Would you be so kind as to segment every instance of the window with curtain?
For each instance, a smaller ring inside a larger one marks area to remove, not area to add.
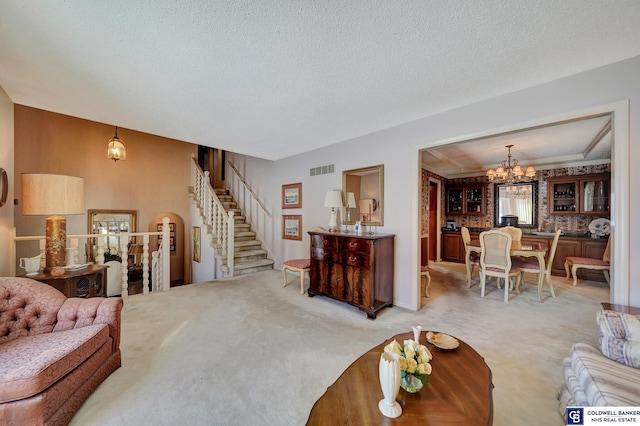
[[[536,226],[536,208],[535,197],[537,192],[536,181],[531,183],[517,184],[496,184],[495,190],[496,198],[496,224],[499,224],[501,216],[513,215],[518,217],[518,222],[520,226]]]

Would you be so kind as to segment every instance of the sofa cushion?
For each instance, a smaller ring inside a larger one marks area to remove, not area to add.
[[[570,376],[574,375],[577,382],[572,383],[573,389],[580,389],[584,394],[574,394],[577,400],[586,400],[588,406],[640,406],[640,370],[626,366],[611,360],[601,354],[598,349],[590,345],[582,343],[575,343],[571,349],[570,354]],[[565,367],[565,377],[567,376],[566,365]]]
[[[0,403],[7,402],[29,397],[43,391],[78,366],[106,343],[111,344],[108,327],[101,324],[71,330],[25,337],[8,341],[0,346],[0,356],[3,361],[0,365]]]
[[[634,368],[640,368],[640,318],[634,315],[613,311],[604,310],[597,313],[597,322],[600,329],[599,344],[603,355],[615,361]]]

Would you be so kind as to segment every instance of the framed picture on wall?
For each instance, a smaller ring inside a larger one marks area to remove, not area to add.
[[[192,255],[193,261],[200,263],[201,261],[201,231],[200,227],[192,227]]]
[[[176,223],[169,223],[170,237],[169,243],[170,247],[170,252],[175,253],[176,251]],[[158,232],[162,232],[163,228],[163,223],[157,223],[156,226]],[[158,249],[159,249],[162,241],[162,235],[158,235],[157,240]]]
[[[293,184],[282,185],[282,209],[291,208],[302,208],[302,183],[295,183]]]
[[[286,239],[297,240],[302,240],[301,227],[302,227],[301,220],[301,215],[283,215],[282,239]]]

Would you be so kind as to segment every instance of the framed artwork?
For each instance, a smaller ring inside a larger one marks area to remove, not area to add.
[[[302,183],[295,183],[293,184],[282,185],[282,209],[291,208],[302,208]]]
[[[170,237],[169,246],[170,244],[170,252],[175,253],[176,251],[176,243],[175,245],[176,237],[176,223],[169,223]],[[157,223],[156,226],[158,232],[162,232],[163,228],[163,223]],[[162,235],[158,235],[157,240],[158,250],[162,241]]]
[[[193,261],[200,263],[201,261],[201,231],[200,227],[192,227],[192,251]]]
[[[282,239],[286,239],[297,240],[302,240],[301,227],[302,229],[301,215],[283,215]]]

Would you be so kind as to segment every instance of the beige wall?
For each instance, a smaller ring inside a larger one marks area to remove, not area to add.
[[[162,212],[172,212],[182,218],[189,229],[189,206],[188,187],[190,183],[190,157],[197,152],[197,145],[120,128],[117,135],[126,142],[127,160],[115,162],[106,158],[107,141],[114,135],[114,126],[81,119],[15,104],[15,198],[20,199],[20,173],[34,172],[64,174],[83,177],[85,181],[86,209],[114,209],[137,210],[137,229],[144,231],[153,217]],[[44,216],[23,216],[19,204],[14,210],[17,236],[44,235]],[[67,234],[83,234],[87,232],[87,214],[67,217]],[[190,268],[185,268],[185,282],[190,282]],[[21,253],[19,245],[18,258],[31,253]],[[183,263],[189,265],[186,258]]]

